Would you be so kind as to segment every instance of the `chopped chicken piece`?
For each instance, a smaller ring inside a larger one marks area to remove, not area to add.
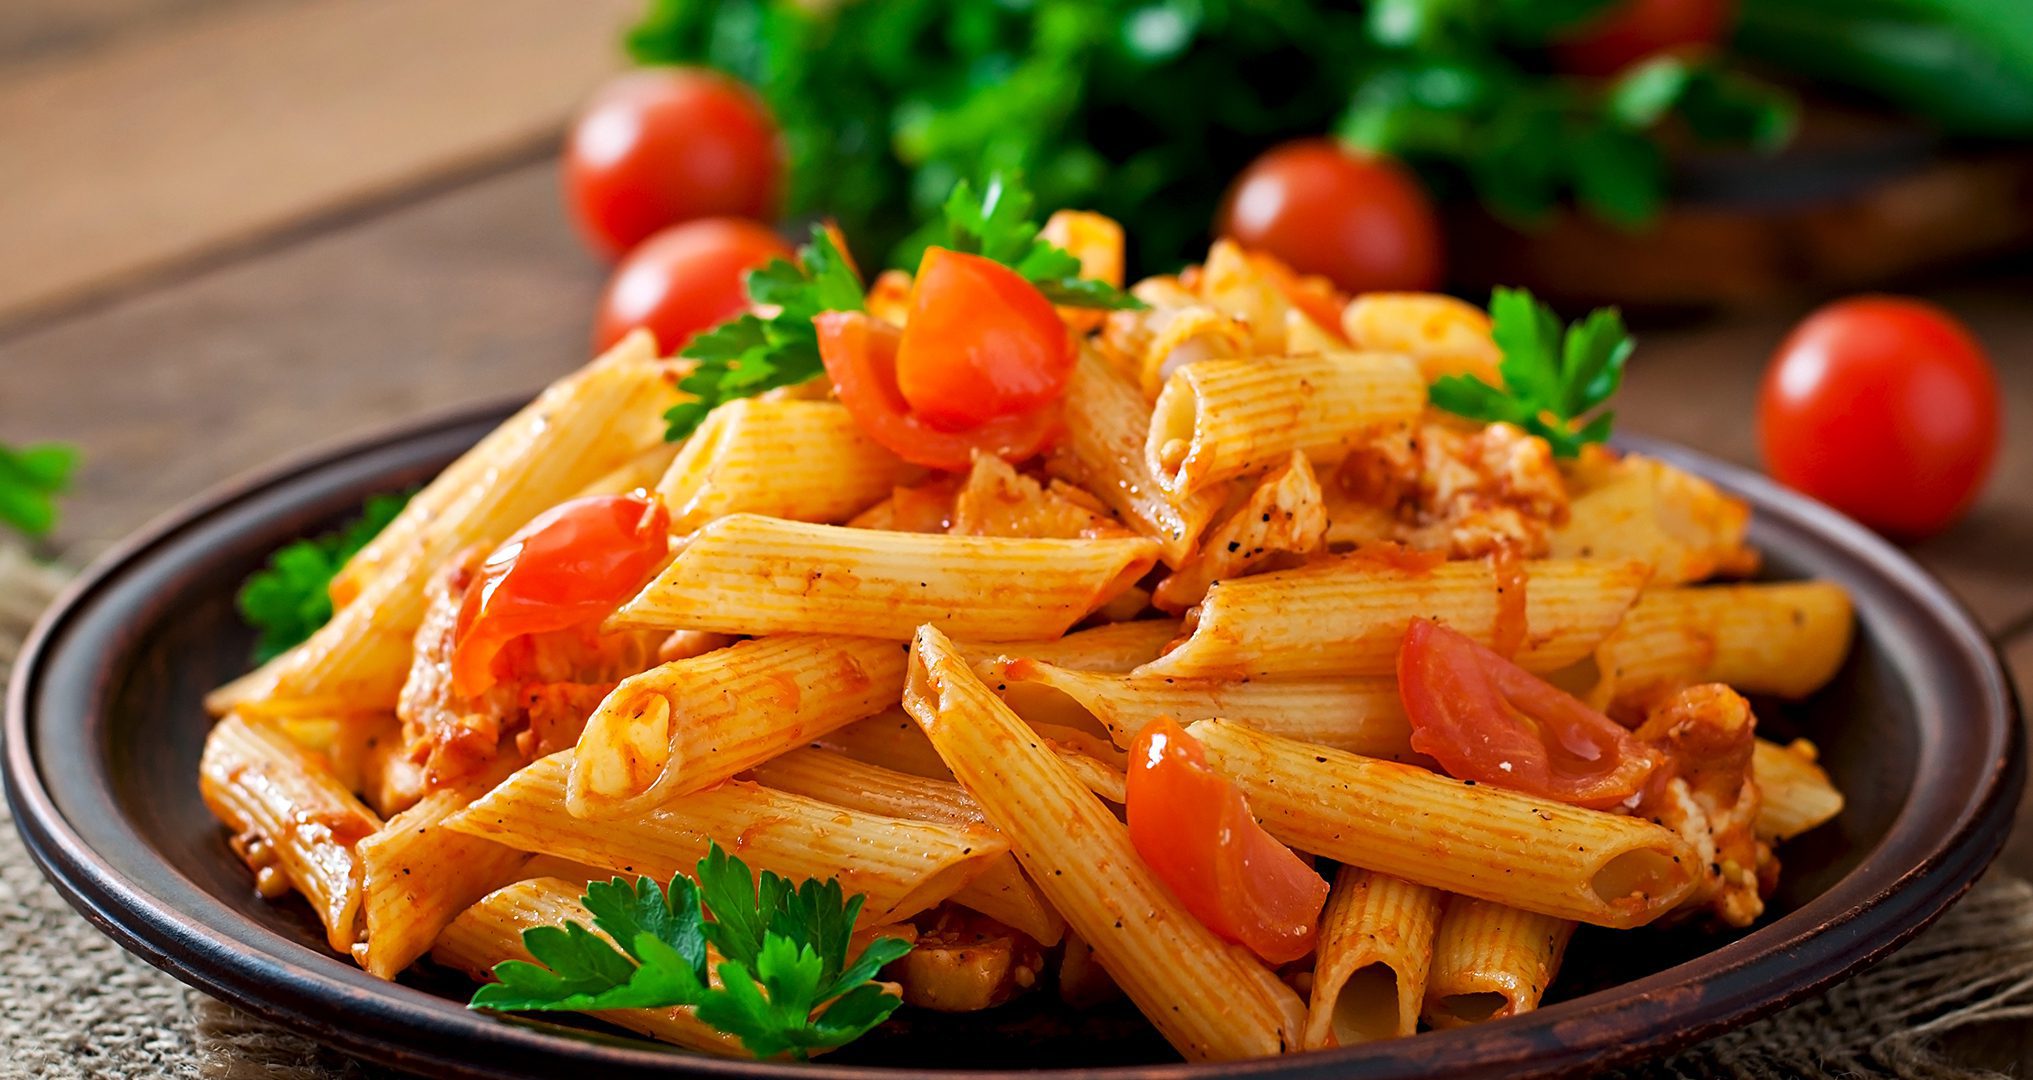
[[[1637,812],[1679,832],[1696,850],[1704,862],[1687,908],[1705,907],[1718,921],[1733,927],[1747,926],[1763,912],[1763,897],[1776,877],[1777,865],[1769,844],[1757,839],[1754,829],[1762,797],[1751,770],[1756,720],[1745,698],[1722,684],[1707,684],[1688,688],[1655,706],[1635,733],[1637,738],[1661,750],[1668,758],[1667,780],[1648,794]]]

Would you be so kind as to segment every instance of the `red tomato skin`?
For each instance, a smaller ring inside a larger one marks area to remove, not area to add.
[[[791,258],[792,251],[772,229],[745,218],[708,218],[675,225],[656,234],[629,252],[616,268],[599,301],[595,332],[595,353],[603,352],[636,327],[652,331],[663,354],[676,353],[697,334],[739,314],[749,306],[744,284],[747,273],[777,258]]]
[[[1736,0],[1626,0],[1551,47],[1558,67],[1571,74],[1596,77],[1613,76],[1641,61],[1666,52],[1712,48],[1725,40],[1735,25],[1737,9]]]
[[[994,454],[1012,462],[1028,459],[1048,447],[1060,430],[1058,410],[1050,405],[1011,416],[1000,417],[963,431],[949,431],[934,426],[912,412],[897,386],[896,359],[903,335],[894,327],[862,312],[824,312],[814,318],[821,358],[838,398],[870,437],[906,461],[936,469],[958,471],[969,469],[976,451]]]
[[[1400,648],[1397,667],[1401,698],[1412,727],[1411,748],[1438,761],[1449,775],[1593,809],[1609,810],[1637,795],[1658,765],[1657,756],[1609,718],[1469,638],[1426,619],[1412,620]]]
[[[1394,161],[1349,150],[1325,138],[1289,142],[1267,151],[1241,173],[1225,197],[1216,221],[1216,231],[1247,249],[1272,255],[1300,273],[1325,276],[1344,292],[1395,291],[1430,291],[1442,284],[1444,259],[1441,233],[1433,204],[1414,176]]]
[[[1867,296],[1831,303],[1800,323],[1776,353],[1761,386],[1758,417],[1760,439],[1768,471],[1776,479],[1896,538],[1915,539],[1938,533],[1961,516],[1981,490],[1996,459],[2002,420],[1995,374],[1983,348],[1956,318],[1933,304],[1905,297]]]
[[[669,553],[669,513],[657,496],[638,491],[627,495],[585,497],[562,503],[537,516],[490,554],[467,589],[455,627],[451,665],[455,692],[470,699],[484,693],[498,681],[492,663],[503,646],[518,636],[566,629],[600,621],[633,596]]]
[[[652,68],[626,73],[605,84],[581,113],[568,136],[564,161],[564,186],[569,208],[589,245],[613,260],[646,238],[671,225],[703,217],[727,215],[769,220],[776,212],[784,168],[778,132],[765,106],[742,85],[719,74],[695,68]]]
[[[1202,747],[1172,719],[1158,717],[1141,728],[1130,750],[1126,805],[1130,837],[1141,858],[1195,917],[1221,938],[1240,943],[1271,964],[1297,960],[1312,950],[1328,884],[1292,851],[1268,835],[1250,814],[1243,796],[1236,786],[1207,765]]]
[[[933,247],[926,250],[913,281],[908,317],[896,358],[897,387],[913,413],[934,426],[951,431],[965,430],[991,420],[1036,409],[1061,396],[1076,358],[1071,336],[1056,310],[1035,286],[1007,266],[980,256]]]

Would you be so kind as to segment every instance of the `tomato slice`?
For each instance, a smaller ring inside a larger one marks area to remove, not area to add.
[[[1142,859],[1195,917],[1221,938],[1240,943],[1270,963],[1285,963],[1303,956],[1313,948],[1319,915],[1329,894],[1326,881],[1288,848],[1269,835],[1252,817],[1240,789],[1207,765],[1203,748],[1171,718],[1157,718],[1140,729],[1130,752],[1127,785],[1128,830]]]
[[[1658,755],[1609,718],[1466,636],[1425,619],[1416,619],[1405,634],[1398,657],[1399,690],[1411,724],[1411,748],[1436,760],[1453,776],[1593,809],[1611,809],[1638,793],[1659,763]]]
[[[497,682],[493,661],[507,643],[522,635],[567,629],[603,619],[635,594],[668,554],[670,514],[657,496],[639,491],[625,495],[586,497],[565,502],[541,514],[490,554],[464,595],[455,630],[451,665],[455,692],[469,698],[484,693]]]
[[[960,431],[942,429],[915,413],[898,386],[897,360],[903,332],[862,312],[826,312],[814,317],[820,354],[838,397],[868,436],[909,462],[933,468],[958,471],[968,468],[977,449],[1016,462],[1034,455],[1051,443],[1059,428],[1058,410],[1049,404],[1023,413],[999,417]]]
[[[933,247],[925,252],[912,285],[908,317],[896,357],[896,384],[911,411],[935,427],[950,431],[964,431],[995,419],[1031,411],[1047,404],[1062,394],[1076,359],[1072,339],[1056,310],[1036,287],[1009,267],[980,256]]]

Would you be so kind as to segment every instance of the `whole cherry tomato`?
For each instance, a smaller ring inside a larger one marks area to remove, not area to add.
[[[568,501],[540,514],[491,553],[467,589],[455,626],[451,666],[455,692],[470,699],[495,685],[494,659],[508,642],[521,635],[562,630],[600,621],[634,595],[669,553],[669,514],[657,496],[637,492],[625,495],[585,497]]]
[[[632,72],[615,78],[598,92],[573,125],[566,147],[564,184],[569,207],[588,242],[610,258],[617,258],[647,237],[671,225],[703,217],[728,216],[768,219],[775,214],[784,168],[777,130],[764,105],[741,85],[719,74],[693,68],[657,68]]]
[[[1288,143],[1271,149],[1246,168],[1225,196],[1215,229],[1245,247],[1270,254],[1301,273],[1322,275],[1346,292],[1429,291],[1439,287],[1443,274],[1442,239],[1434,207],[1414,176],[1394,161],[1346,149],[1329,140],[1315,139]]]
[[[1870,296],[1841,301],[1820,309],[1799,325],[1779,349],[1765,375],[1759,403],[1759,432],[1768,470],[1778,480],[1889,534],[1916,539],[1943,530],[1964,512],[1980,490],[1997,455],[2001,418],[1996,379],[1983,348],[1956,318],[1934,305],[1904,297]]]
[[[1000,417],[1031,411],[1059,397],[1075,364],[1074,346],[1065,323],[1038,289],[1009,267],[980,256],[931,247],[925,252],[912,286],[907,320],[896,357],[896,383],[911,411],[932,425],[950,431],[964,430]]]
[[[601,297],[596,318],[595,352],[603,351],[638,326],[653,332],[663,353],[674,353],[696,334],[741,313],[748,305],[744,284],[746,274],[775,258],[791,258],[791,250],[771,228],[741,218],[711,218],[682,223],[658,233],[628,253],[616,269]]]
[[[1727,39],[1735,22],[1736,0],[1623,0],[1551,47],[1559,68],[1573,74],[1602,77],[1614,75],[1639,62],[1669,51],[1710,48]]]
[[[1240,943],[1273,964],[1292,961],[1311,951],[1328,891],[1326,880],[1257,823],[1237,786],[1211,768],[1199,743],[1170,718],[1157,718],[1139,730],[1129,755],[1126,807],[1130,837],[1142,859],[1196,918],[1220,937]]]
[[[1397,665],[1400,695],[1412,727],[1411,748],[1437,760],[1450,775],[1585,807],[1608,810],[1637,794],[1659,763],[1658,757],[1614,721],[1468,637],[1423,618],[1412,621],[1401,645]]]

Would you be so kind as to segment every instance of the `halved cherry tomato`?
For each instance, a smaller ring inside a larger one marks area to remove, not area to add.
[[[1613,808],[1640,791],[1659,762],[1657,755],[1604,715],[1464,635],[1422,618],[1412,622],[1401,644],[1397,665],[1401,697],[1411,724],[1412,749],[1434,758],[1453,776],[1593,809]]]
[[[1058,411],[1049,405],[1014,415],[999,417],[962,431],[942,430],[914,412],[898,387],[897,357],[904,332],[863,312],[825,312],[814,318],[821,358],[841,402],[870,437],[907,461],[936,469],[961,470],[968,468],[977,449],[1015,462],[1036,454],[1051,442],[1059,427]]]
[[[1157,718],[1141,728],[1130,751],[1127,784],[1128,831],[1140,857],[1195,917],[1221,938],[1238,942],[1272,964],[1293,961],[1311,951],[1328,891],[1327,882],[1293,852],[1268,834],[1251,815],[1241,791],[1207,764],[1203,748],[1171,718]]]
[[[464,595],[455,630],[451,665],[455,692],[469,698],[486,692],[498,681],[492,663],[503,647],[517,636],[567,629],[601,620],[633,596],[669,553],[669,513],[658,497],[638,491],[627,495],[586,497],[565,502],[539,515],[490,554]]]
[[[961,431],[998,418],[1031,411],[1060,396],[1076,359],[1068,329],[1041,291],[1009,267],[980,256],[932,247],[925,251],[912,286],[908,318],[897,355],[896,382],[913,413],[942,430]]]

